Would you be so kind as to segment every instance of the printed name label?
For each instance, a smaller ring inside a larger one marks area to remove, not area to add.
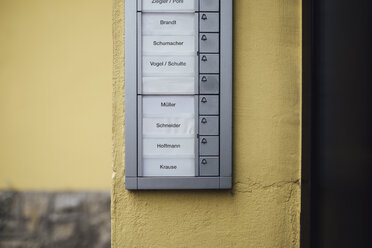
[[[159,148],[161,149],[165,148],[166,149],[180,149],[181,147],[181,145],[179,144],[157,144],[156,148],[157,146],[158,150]]]
[[[180,128],[182,124],[176,123],[156,123],[156,127],[159,128]]]
[[[161,170],[164,169],[169,170],[169,169],[173,170],[177,169],[177,165],[166,165],[160,164],[159,167]]]
[[[165,67],[169,66],[167,67],[178,66],[187,66],[187,62],[178,60],[179,61],[159,61],[161,62],[155,61],[149,61],[150,66],[155,67]]]

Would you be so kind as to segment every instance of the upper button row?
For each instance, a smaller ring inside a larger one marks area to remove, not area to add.
[[[200,2],[200,11],[219,11],[219,0],[199,0]]]
[[[138,5],[139,11],[175,11],[192,12],[198,10],[197,5],[197,0],[137,0],[140,2],[142,1],[142,7],[140,4]],[[200,7],[200,11],[212,11],[219,12],[219,0],[199,0]]]
[[[201,12],[199,15],[200,32],[219,32],[219,13],[215,13]]]

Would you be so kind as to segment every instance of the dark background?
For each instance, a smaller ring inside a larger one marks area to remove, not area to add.
[[[371,199],[372,177],[372,33],[372,0],[304,0],[304,129],[303,182],[302,237],[302,247],[332,248],[353,247],[359,248],[372,247],[371,237],[372,233],[371,214],[372,208]]]

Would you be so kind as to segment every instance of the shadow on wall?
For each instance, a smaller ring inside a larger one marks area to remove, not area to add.
[[[31,248],[52,247],[57,248],[61,247],[78,248],[110,248],[110,192],[69,193],[41,192],[24,192],[2,191],[0,194],[0,247],[9,248]]]

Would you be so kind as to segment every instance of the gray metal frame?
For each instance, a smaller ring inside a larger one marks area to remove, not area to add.
[[[233,111],[232,107],[233,81],[233,6],[233,0],[220,0],[220,13],[221,17],[220,26],[220,97],[220,142],[220,167],[220,188],[232,188],[232,123]]]
[[[127,189],[138,189],[137,160],[137,29],[134,27],[137,27],[137,1],[127,0],[125,2],[125,47],[130,47],[134,49],[125,49],[125,123],[125,185]]]
[[[125,0],[125,7],[125,116],[125,188],[129,190],[144,190],[151,189],[155,190],[176,189],[228,189],[232,188],[232,89],[233,80],[232,75],[233,52],[232,54],[233,36],[233,0],[220,0],[220,103],[220,122],[219,128],[220,132],[219,161],[219,177],[203,177],[199,176],[200,171],[199,142],[199,57],[196,55],[195,91],[195,130],[196,134],[195,151],[195,177],[142,177],[142,89],[142,57],[141,12],[142,0]],[[195,0],[196,27],[199,27],[199,0]],[[199,55],[199,30],[197,28],[196,43],[196,52]]]

